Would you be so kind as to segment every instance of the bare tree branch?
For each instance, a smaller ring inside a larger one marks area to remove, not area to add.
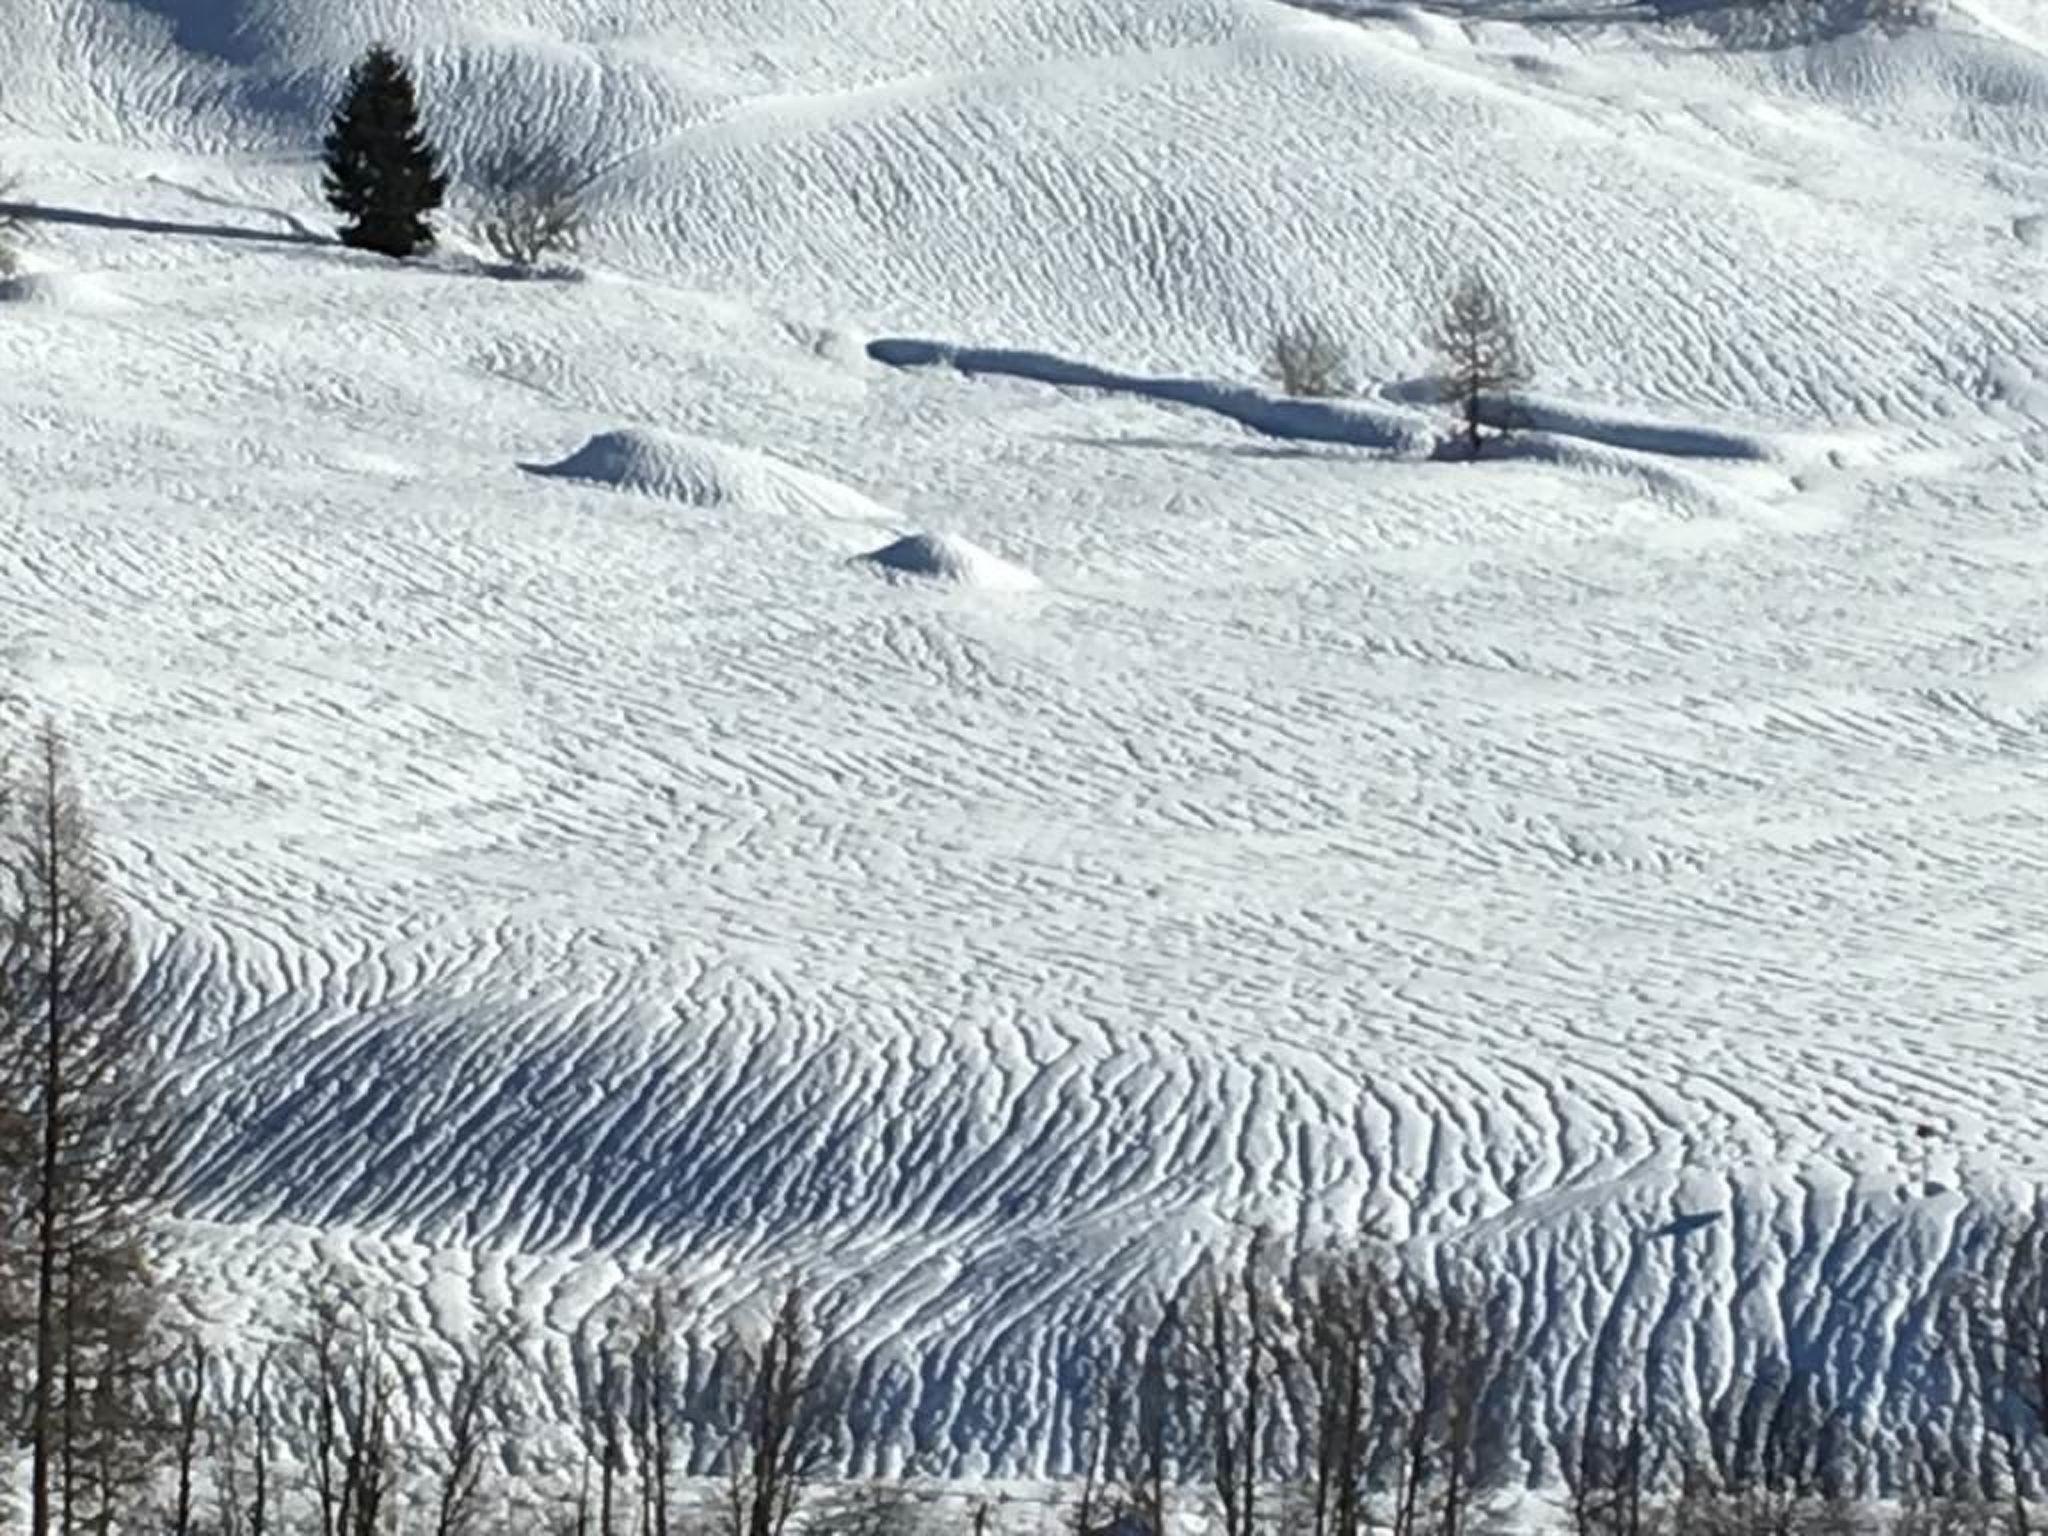
[[[477,234],[500,259],[519,272],[534,272],[549,261],[574,255],[580,245],[585,225],[583,201],[585,181],[565,151],[550,147],[507,150],[485,164],[477,178]]]

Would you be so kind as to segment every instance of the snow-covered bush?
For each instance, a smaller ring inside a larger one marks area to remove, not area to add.
[[[1290,396],[1313,398],[1331,397],[1344,394],[1349,383],[1347,351],[1328,328],[1315,320],[1303,320],[1284,327],[1274,335],[1266,367],[1267,376]]]
[[[579,246],[584,223],[582,196],[584,181],[568,155],[552,148],[507,151],[485,165],[477,178],[475,190],[478,209],[476,231],[479,238],[501,260],[518,272],[531,272],[556,259],[573,255]]]

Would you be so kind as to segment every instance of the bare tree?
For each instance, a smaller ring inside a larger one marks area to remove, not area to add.
[[[1165,1536],[1176,1464],[1186,1442],[1186,1423],[1180,1400],[1181,1384],[1176,1376],[1176,1363],[1183,1349],[1184,1327],[1180,1306],[1170,1299],[1156,1320],[1137,1325],[1126,1337],[1126,1359],[1135,1363],[1135,1390],[1126,1422],[1127,1437],[1121,1449],[1120,1472],[1126,1507],[1151,1536]]]
[[[622,1480],[630,1470],[628,1448],[633,1431],[632,1414],[633,1363],[630,1357],[631,1342],[620,1344],[621,1307],[631,1304],[625,1293],[615,1293],[607,1304],[587,1315],[579,1342],[573,1411],[580,1452],[580,1470],[576,1523],[581,1536],[613,1536],[616,1527]]]
[[[1332,331],[1317,320],[1305,319],[1282,326],[1273,337],[1266,365],[1266,375],[1288,395],[1307,398],[1335,397],[1346,392],[1349,360],[1345,348]]]
[[[470,1536],[486,1516],[485,1475],[498,1450],[506,1412],[506,1392],[517,1339],[512,1331],[498,1328],[464,1353],[457,1367],[446,1410],[446,1450],[435,1508],[434,1536]]]
[[[1645,1458],[1645,1426],[1642,1414],[1631,1405],[1600,1394],[1596,1383],[1573,1426],[1562,1465],[1572,1536],[1645,1536],[1647,1473]]]
[[[1082,1479],[1071,1512],[1070,1526],[1075,1536],[1091,1536],[1112,1523],[1113,1499],[1109,1491],[1106,1469],[1113,1440],[1119,1435],[1126,1404],[1121,1377],[1112,1373],[1107,1381],[1097,1380],[1080,1407],[1084,1462]]]
[[[1173,1475],[1172,1459],[1182,1438],[1177,1399],[1178,1373],[1184,1352],[1179,1309],[1170,1303],[1163,1308],[1136,1307],[1119,1322],[1116,1342],[1096,1363],[1079,1404],[1079,1430],[1085,1458],[1082,1481],[1069,1523],[1080,1536],[1133,1524],[1154,1536],[1163,1533]]]
[[[0,1154],[25,1241],[4,1258],[27,1267],[2,1288],[21,1301],[30,1346],[25,1421],[30,1461],[30,1536],[72,1531],[84,1517],[88,1489],[98,1496],[97,1524],[112,1520],[112,1500],[135,1485],[133,1454],[142,1423],[133,1395],[144,1369],[152,1287],[139,1242],[163,1165],[148,1093],[154,1063],[147,1031],[130,998],[134,960],[125,922],[108,893],[90,822],[59,730],[46,722],[36,737],[27,771],[11,794],[0,880],[4,945],[0,952],[0,1079],[5,1084],[7,1146]]]
[[[667,1290],[657,1284],[647,1299],[630,1361],[629,1426],[640,1487],[639,1536],[668,1536],[672,1510],[671,1481],[674,1469],[673,1435],[676,1406],[674,1300]]]
[[[1966,1358],[1980,1386],[1987,1431],[1997,1439],[1996,1464],[1979,1479],[1988,1487],[2002,1482],[2008,1503],[2007,1523],[2014,1536],[2030,1536],[2033,1526],[2027,1500],[2038,1491],[2037,1460],[2048,1431],[2048,1195],[2037,1195],[2031,1206],[1995,1222],[1980,1241],[1971,1267],[1945,1297],[1943,1343]]]
[[[339,1276],[329,1270],[314,1278],[307,1316],[298,1346],[297,1428],[320,1519],[321,1536],[378,1536],[395,1489],[397,1450],[392,1416],[395,1387],[381,1330],[348,1295]]]
[[[269,1536],[271,1500],[270,1478],[274,1460],[273,1419],[269,1381],[273,1351],[266,1349],[258,1361],[249,1396],[249,1410],[253,1423],[250,1494],[248,1508],[248,1536]]]
[[[591,1496],[592,1470],[595,1456],[589,1440],[586,1420],[585,1436],[579,1460],[579,1475],[572,1519],[567,1523],[567,1529],[575,1536],[590,1536]]]
[[[1187,1374],[1197,1446],[1194,1459],[1213,1496],[1223,1536],[1251,1536],[1260,1520],[1260,1489],[1267,1437],[1277,1400],[1281,1361],[1279,1297],[1268,1259],[1268,1235],[1255,1232],[1240,1257],[1213,1259],[1197,1285],[1187,1335]]]
[[[1490,425],[1503,436],[1514,422],[1514,392],[1529,382],[1531,375],[1506,298],[1490,280],[1476,271],[1465,274],[1453,290],[1433,330],[1432,343],[1438,355],[1437,385],[1442,398],[1460,411],[1466,457],[1477,460],[1482,450],[1482,426]]]
[[[736,1333],[727,1342],[727,1410],[733,1426],[727,1452],[727,1479],[731,1536],[783,1536],[827,1454],[838,1383],[838,1363],[822,1342],[810,1300],[801,1285],[793,1285],[781,1296],[763,1334],[756,1338]]]
[[[1367,1524],[1370,1483],[1379,1461],[1381,1422],[1379,1387],[1386,1376],[1385,1343],[1397,1300],[1389,1261],[1374,1247],[1328,1254],[1310,1266],[1296,1303],[1300,1315],[1295,1352],[1303,1401],[1308,1509],[1303,1524],[1311,1536],[1358,1536]]]
[[[585,225],[584,196],[586,181],[565,151],[552,147],[508,149],[485,164],[477,179],[477,233],[500,259],[521,273],[534,271],[552,259],[570,256],[579,248]]]
[[[230,1379],[207,1432],[214,1486],[217,1536],[266,1536],[270,1528],[270,1486],[273,1452],[269,1378],[275,1351],[267,1346],[258,1356],[249,1382],[245,1386]]]
[[[170,1528],[173,1536],[192,1536],[194,1523],[194,1475],[201,1443],[202,1417],[206,1397],[209,1356],[203,1344],[195,1341],[189,1353],[189,1377],[178,1392],[176,1411],[176,1486]]]
[[[1474,1276],[1460,1275],[1428,1282],[1413,1276],[1403,1279],[1385,1368],[1398,1383],[1385,1410],[1396,1449],[1393,1536],[1460,1536],[1483,1470],[1479,1460],[1483,1439],[1481,1413],[1491,1374],[1502,1366],[1487,1347],[1485,1294]]]

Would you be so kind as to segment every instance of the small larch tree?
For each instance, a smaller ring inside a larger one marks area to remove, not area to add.
[[[23,1425],[30,1464],[29,1536],[110,1524],[115,1507],[138,1496],[140,1446],[147,1433],[138,1395],[150,1366],[146,1345],[154,1289],[141,1249],[164,1152],[151,1096],[154,1057],[144,1019],[130,997],[136,959],[124,918],[109,892],[90,821],[58,729],[46,724],[36,738],[27,771],[8,789],[0,847],[0,1201],[9,1242],[0,1248],[0,1293],[6,1296],[6,1342],[25,1344],[27,1402],[8,1406]]]
[[[1431,335],[1438,359],[1436,378],[1442,398],[1459,412],[1465,457],[1476,460],[1482,452],[1482,427],[1489,422],[1504,435],[1514,416],[1514,392],[1529,382],[1532,374],[1506,299],[1485,276],[1469,271],[1454,289]]]
[[[330,204],[346,218],[340,235],[345,244],[402,259],[430,249],[435,238],[428,216],[440,207],[448,185],[437,152],[422,130],[416,87],[405,65],[389,46],[374,45],[351,70],[344,96],[325,139],[324,190]]]

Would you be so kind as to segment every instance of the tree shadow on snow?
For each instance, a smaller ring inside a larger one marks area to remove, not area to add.
[[[0,201],[0,219],[17,218],[30,223],[106,229],[189,238],[228,240],[302,247],[335,243],[326,237],[302,231],[258,229],[245,226],[191,222],[118,215],[53,205]]]
[[[257,39],[250,31],[243,6],[234,0],[130,0],[136,8],[160,18],[169,26],[173,43],[183,51],[207,55],[230,65],[252,64],[258,55]]]
[[[1353,461],[1384,456],[1377,451],[1338,444],[1289,444],[1253,443],[1235,444],[1147,435],[1057,434],[1055,440],[1080,447],[1110,450],[1177,451],[1240,459],[1300,461],[1307,460]]]

